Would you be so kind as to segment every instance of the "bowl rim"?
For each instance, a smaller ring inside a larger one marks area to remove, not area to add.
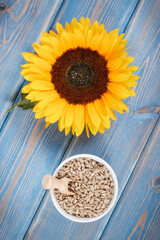
[[[72,221],[82,223],[87,223],[92,222],[98,220],[103,217],[111,210],[115,203],[117,199],[118,193],[118,181],[115,173],[111,166],[104,160],[101,158],[97,156],[90,154],[79,154],[71,156],[70,157],[66,159],[62,162],[60,164],[55,170],[53,174],[54,178],[63,165],[72,160],[78,158],[89,158],[101,163],[106,166],[106,167],[110,172],[113,179],[114,185],[114,195],[109,205],[109,206],[104,213],[96,217],[88,218],[79,218],[67,213],[66,211],[61,208],[55,196],[54,189],[51,189],[50,192],[52,201],[54,205],[59,212],[61,214],[66,218]]]

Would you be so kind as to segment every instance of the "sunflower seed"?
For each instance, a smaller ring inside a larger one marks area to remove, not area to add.
[[[113,197],[114,191],[114,183],[111,175],[108,169],[102,164],[91,159],[87,158],[80,158],[72,160],[64,165],[59,171],[56,177],[60,179],[60,178],[64,177],[68,177],[73,181],[69,183],[69,189],[75,193],[75,195],[71,196],[66,195],[62,194],[57,190],[55,190],[55,195],[59,204],[67,213],[75,216],[79,218],[85,217],[89,217],[89,218],[101,215],[108,207],[110,202]]]

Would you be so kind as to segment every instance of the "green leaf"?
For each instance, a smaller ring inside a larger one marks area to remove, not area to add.
[[[20,96],[20,101],[16,104],[14,105],[10,108],[8,110],[6,113],[6,114],[8,113],[16,107],[20,107],[24,110],[33,109],[37,102],[32,102],[24,97],[28,96],[26,95],[28,94],[21,93]]]
[[[25,97],[29,94],[23,93],[21,93],[20,96],[20,101],[25,100]]]

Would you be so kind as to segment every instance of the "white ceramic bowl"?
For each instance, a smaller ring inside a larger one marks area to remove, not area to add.
[[[101,163],[102,164],[106,166],[106,167],[110,172],[114,182],[114,196],[111,201],[109,205],[109,206],[104,213],[96,217],[90,218],[79,218],[69,214],[64,210],[61,208],[55,196],[54,190],[52,188],[50,191],[52,200],[56,208],[63,216],[72,221],[79,222],[87,223],[95,221],[105,216],[111,209],[115,203],[117,198],[118,192],[118,183],[117,178],[114,171],[113,170],[109,164],[102,159],[94,155],[86,154],[78,154],[80,155],[75,155],[71,157],[70,157],[62,162],[56,169],[53,175],[54,176],[56,176],[58,172],[61,168],[63,165],[72,160],[78,158],[89,158]]]

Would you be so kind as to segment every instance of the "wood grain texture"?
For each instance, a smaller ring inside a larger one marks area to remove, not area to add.
[[[80,153],[87,153],[96,155],[102,158],[108,162],[114,170],[118,178],[119,188],[118,200],[119,199],[133,171],[147,140],[149,137],[155,124],[156,120],[145,119],[141,125],[138,119],[125,115],[127,116],[119,118],[117,124],[113,125],[110,131],[103,136],[100,134],[97,135],[95,140],[92,136],[90,139],[86,139],[85,133],[79,138],[72,141],[68,150],[64,157],[65,160],[68,156]],[[66,219],[59,214],[53,205],[50,197],[50,193],[48,193],[46,198],[42,203],[26,236],[25,239],[50,239],[54,235],[56,240],[60,239],[75,240],[82,240],[80,239],[89,240],[95,240],[99,239],[105,227],[111,216],[112,212],[102,219],[92,223],[88,224],[81,224],[72,222]]]
[[[111,219],[108,224],[102,236],[101,240],[105,240],[108,239],[113,240],[126,239],[131,240],[135,239],[158,240],[160,235],[160,222],[159,220],[160,214],[160,153],[160,118],[140,159],[124,191]]]
[[[126,0],[116,0],[110,1],[112,0],[85,0],[87,1],[78,0],[74,1],[70,0],[66,0],[63,7],[60,12],[60,13],[57,18],[57,21],[61,23],[64,26],[66,22],[70,23],[73,17],[75,17],[79,20],[82,16],[86,17],[87,15],[90,19],[92,24],[98,19],[99,23],[104,23],[105,27],[108,32],[113,30],[117,28],[119,28],[119,32],[122,33],[126,27],[127,24],[139,1],[139,0],[128,1]],[[55,24],[53,23],[51,28],[55,28]]]
[[[1,84],[0,93],[0,107],[1,111],[0,116],[0,127],[1,127],[6,117],[6,111],[14,102],[18,92],[23,84],[24,80],[20,73],[21,68],[20,65],[24,64],[25,60],[22,57],[21,53],[27,51],[33,51],[32,44],[35,41],[39,41],[39,38],[43,31],[48,31],[54,18],[56,15],[63,1],[63,0],[44,0],[16,0],[10,1],[12,0],[4,2],[5,8],[3,11],[0,11],[0,80]]]
[[[132,102],[127,101],[131,108],[131,113],[123,116],[117,116],[119,121],[112,123],[111,131],[107,131],[104,135],[99,134],[95,137],[87,139],[85,133],[78,139],[74,138],[64,158],[63,156],[68,145],[71,139],[71,135],[65,138],[63,133],[58,133],[56,125],[52,126],[48,130],[44,130],[44,122],[35,120],[31,111],[27,112],[23,112],[17,108],[8,118],[2,131],[1,142],[2,151],[0,171],[1,171],[1,197],[0,201],[1,229],[0,237],[6,239],[22,239],[30,223],[30,227],[24,239],[70,239],[88,239],[97,240],[101,235],[109,219],[109,215],[100,221],[90,224],[80,224],[72,223],[61,216],[55,209],[48,194],[43,198],[45,192],[41,187],[41,179],[44,174],[48,173],[52,173],[61,160],[70,155],[83,152],[95,154],[103,158],[110,163],[117,173],[120,187],[119,198],[123,191],[131,174],[150,135],[158,117],[158,114],[142,115],[134,113],[137,108],[153,102],[158,105],[159,97],[158,93],[159,83],[156,78],[156,74],[158,69],[157,56],[157,26],[155,23],[157,18],[155,13],[155,22],[153,18],[151,24],[147,30],[147,36],[153,35],[153,39],[152,43],[144,42],[142,40],[143,31],[137,29],[133,33],[132,28],[136,22],[135,26],[139,26],[139,18],[143,21],[142,14],[147,22],[145,10],[145,4],[143,1],[141,7],[136,13],[133,19],[133,23],[129,26],[127,35],[129,46],[133,40],[130,55],[136,55],[136,64],[142,66],[139,71],[142,78],[137,89],[138,95]],[[61,22],[69,21],[74,16],[78,17],[89,14],[93,22],[97,17],[100,22],[105,18],[106,20],[105,25],[107,29],[112,29],[111,22],[114,27],[121,27],[123,24],[123,31],[136,5],[137,1],[133,1],[129,5],[129,1],[105,1],[85,1],[65,1],[66,12],[63,8],[59,20]],[[151,14],[156,12],[158,1],[152,2],[146,1],[151,9]],[[141,37],[137,41],[138,33]],[[144,47],[145,52],[141,51]],[[152,90],[155,94],[152,96]],[[125,22],[124,26],[122,18]],[[150,56],[149,61],[146,60]]]
[[[44,130],[44,124],[43,120],[38,121],[34,120],[33,113],[29,112],[23,112],[19,109],[17,109],[10,114],[2,130],[1,141],[1,148],[3,149],[3,153],[1,156],[1,197],[0,202],[1,230],[0,237],[6,239],[21,239],[28,227],[46,191],[42,190],[41,183],[42,176],[47,173],[52,173],[60,161],[71,139],[71,135],[64,139],[64,134],[58,133],[56,125],[52,126],[48,130]],[[78,2],[78,10],[80,11],[85,8],[83,3]],[[114,1],[111,5],[113,9],[116,9],[116,5]],[[128,15],[128,19],[124,18],[126,25],[132,11]],[[96,4],[95,8],[97,12],[100,6]],[[136,3],[134,0],[134,4],[131,4],[133,10]],[[120,16],[120,12],[116,21],[118,23]],[[87,3],[92,6],[92,1]],[[75,13],[71,12],[73,17]]]
[[[158,113],[137,114],[135,110],[147,105],[152,106],[152,104],[159,105],[160,101],[159,91],[160,87],[160,83],[157,81],[158,65],[158,51],[159,37],[158,33],[159,29],[158,22],[158,16],[159,1],[146,1],[142,1],[131,20],[131,24],[128,25],[127,30],[127,38],[132,47],[129,53],[135,57],[135,64],[140,66],[139,73],[141,79],[137,88],[136,87],[137,96],[130,101],[126,101],[131,110],[130,113],[120,117],[117,113],[118,121],[113,123],[112,124],[111,129],[103,135],[99,134],[87,140],[85,134],[78,138],[73,139],[64,157],[64,159],[69,156],[80,153],[89,153],[97,155],[106,160],[113,168],[117,174],[119,185],[119,199],[126,186],[129,179],[134,170],[137,163],[141,163],[141,154],[147,142],[158,119]],[[102,233],[110,218],[112,219],[113,210],[105,217],[103,219],[93,223],[87,224],[80,224],[72,222],[63,218],[52,205],[49,192],[41,205],[24,239],[49,239],[54,237],[54,239],[76,240],[87,239],[96,240],[100,238]],[[145,227],[145,219],[148,219],[148,213],[145,211],[142,215],[138,215],[141,222]],[[157,220],[157,214],[154,219]],[[110,233],[110,229],[108,229],[108,233]]]
[[[7,126],[2,133],[0,144],[1,148],[0,163],[0,226],[1,230],[0,235],[0,239],[22,239],[45,193],[45,189],[42,189],[41,182],[42,178],[45,174],[52,173],[59,163],[64,154],[65,151],[71,138],[71,135],[65,138],[63,133],[60,134],[56,126],[52,126],[47,129],[44,128],[44,120],[35,120],[33,115],[30,110],[25,112],[20,109],[16,109],[13,113],[12,119],[8,122]]]

